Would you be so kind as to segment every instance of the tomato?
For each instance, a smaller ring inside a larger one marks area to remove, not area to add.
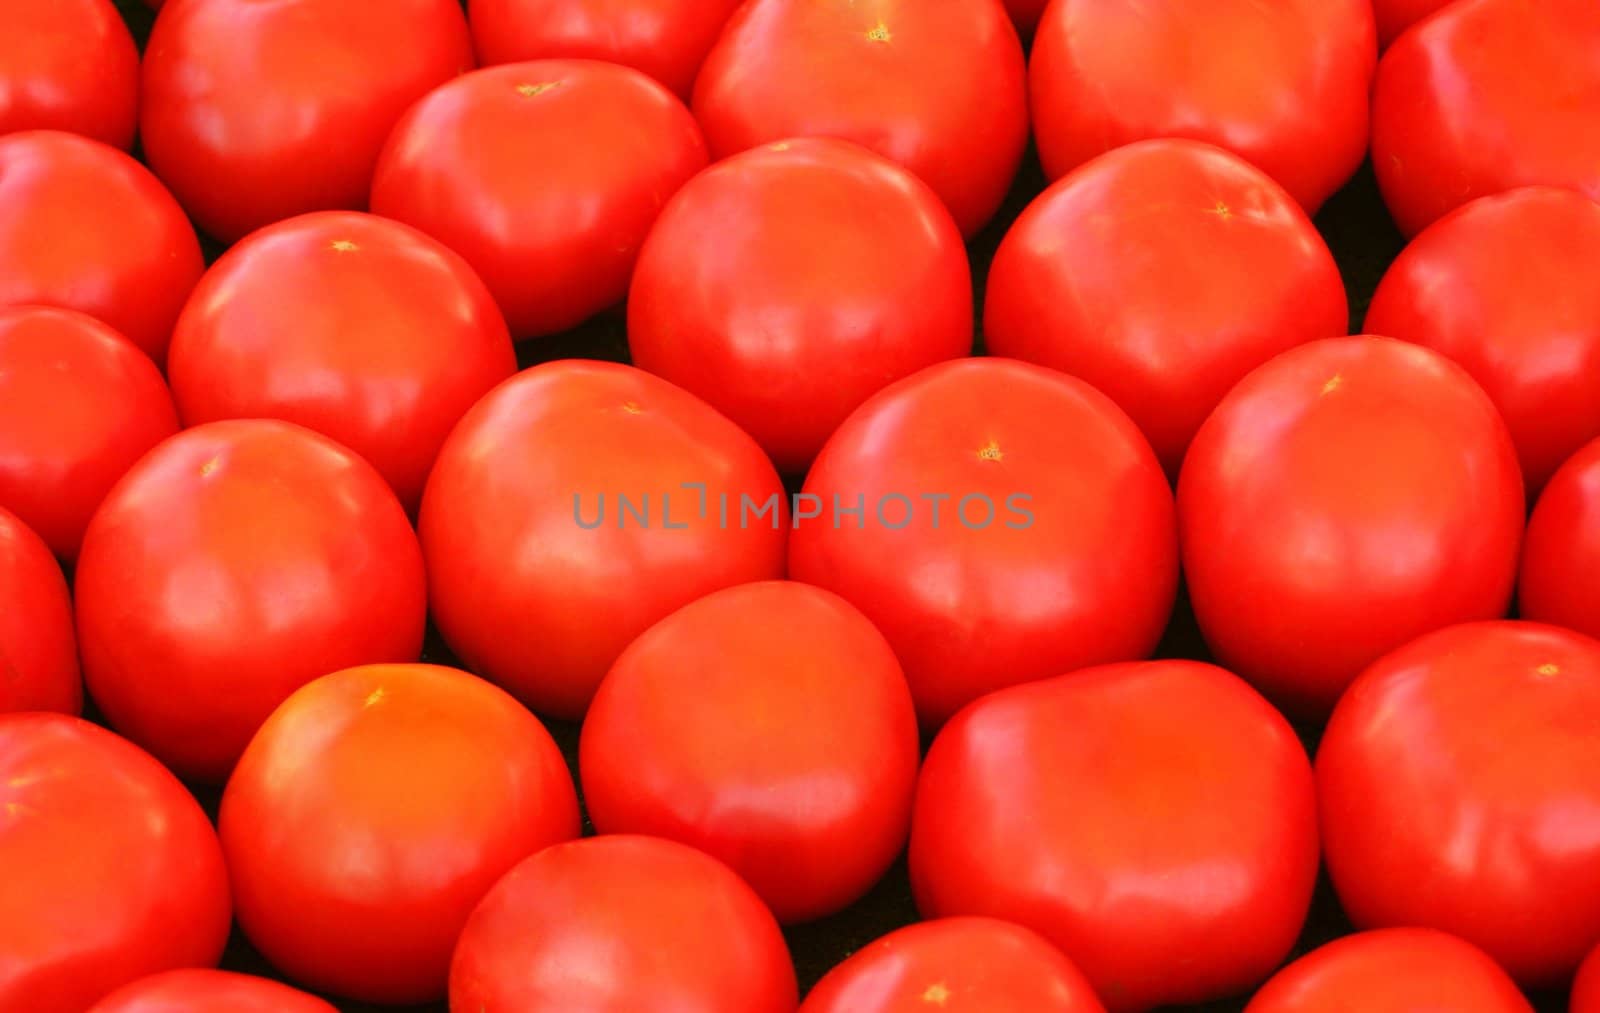
[[[1311,214],[1350,178],[1365,157],[1368,134],[1368,94],[1377,61],[1376,34],[1369,0],[1209,0],[1205,4],[1187,0],[1060,0],[1047,8],[1038,28],[1029,66],[1034,135],[1047,177],[1057,178],[1101,153],[1141,139],[1176,136],[1209,142],[1234,152],[1276,180]]]
[[[1228,394],[1198,433],[1183,466],[1177,497],[1184,570],[1200,631],[1220,663],[1239,673],[1291,713],[1308,718],[1325,717],[1347,685],[1373,660],[1419,635],[1452,623],[1505,615],[1515,577],[1525,506],[1514,446],[1490,400],[1462,369],[1435,352],[1399,341],[1365,336],[1323,340],[1286,352],[1250,374]]]
[[[829,136],[855,141],[911,170],[941,197],[965,236],[971,237],[996,213],[1018,169],[1028,135],[1025,62],[1020,42],[1000,0],[751,0],[738,9],[706,59],[696,83],[692,105],[715,159],[746,149],[799,136]]]
[[[798,500],[790,549],[790,576],[834,591],[863,611],[886,636],[905,670],[922,724],[930,729],[985,692],[1088,665],[1148,656],[1159,640],[1173,605],[1178,574],[1173,497],[1154,456],[1132,422],[1104,396],[1077,379],[1032,365],[1001,359],[970,359],[931,367],[883,390],[849,418],[821,452]]]
[[[1600,946],[1596,946],[1583,961],[1574,980],[1570,998],[1569,1013],[1600,1013]]]
[[[580,758],[584,799],[599,833],[641,833],[682,841],[723,861],[753,887],[781,922],[800,922],[835,913],[858,899],[880,878],[905,844],[920,752],[915,710],[903,676],[889,644],[861,613],[830,592],[795,582],[762,582],[722,590],[686,606],[647,630],[622,654],[599,687],[583,727]]]
[[[242,974],[208,969],[186,969],[161,973],[127,985],[93,1006],[87,1013],[337,1013],[335,1007],[319,998],[277,982]]]
[[[999,246],[988,276],[984,333],[989,352],[1043,364],[1079,377],[1107,394],[1139,424],[1169,473],[1176,475],[1185,450],[1200,424],[1235,382],[1275,354],[1305,341],[1348,333],[1348,308],[1337,264],[1311,222],[1283,189],[1237,157],[1206,144],[1183,140],[1155,140],[1132,144],[1094,159],[1057,181],[1026,209]]]
[[[1525,986],[1555,985],[1569,977],[1600,934],[1600,683],[1600,641],[1541,624],[1502,621],[1457,625],[1418,639],[1376,661],[1351,687],[1333,714],[1316,758],[1319,804],[1329,873],[1344,908],[1357,927],[1426,926],[1455,934],[1482,948]]]
[[[585,60],[546,60],[495,67],[467,75],[428,96],[404,116],[381,155],[372,188],[372,210],[418,227],[461,254],[486,281],[517,338],[541,336],[570,328],[624,299],[641,243],[668,198],[707,163],[707,154],[698,128],[684,105],[662,86],[631,69]]]
[[[61,569],[43,541],[11,513],[0,506],[0,716],[16,711],[51,711],[77,715],[82,707],[82,692],[69,591]]]
[[[894,931],[856,952],[819,981],[801,1006],[803,1013],[926,1013],[934,1009],[957,1013],[1101,1013],[1104,1009],[1077,968],[1042,937],[1020,926],[991,918],[957,917],[920,923]]]
[[[426,488],[419,520],[434,619],[444,638],[469,668],[499,683],[537,711],[568,719],[581,717],[603,676],[625,647],[648,627],[688,603],[723,587],[782,576],[788,517],[778,476],[757,445],[737,427],[693,396],[640,370],[616,364],[567,360],[530,368],[494,390],[469,411],[445,443]]]
[[[936,362],[968,355],[973,341],[972,285],[963,238],[936,195],[908,172],[852,143],[828,139],[796,139],[736,155],[696,177],[669,203],[642,250],[627,306],[629,343],[634,363],[702,397],[752,434],[785,473],[803,474],[824,442],[850,412],[883,386]]]
[[[223,797],[218,826],[234,889],[240,925],[262,954],[290,977],[324,991],[384,1004],[419,1003],[444,996],[453,946],[468,916],[498,878],[523,859],[550,844],[579,836],[577,797],[563,758],[544,726],[504,692],[460,670],[412,664],[363,666],[321,677],[296,691],[268,719],[242,756]]]
[[[309,427],[360,453],[379,470],[408,509],[415,510],[437,450],[455,423],[484,393],[516,372],[515,353],[505,324],[488,290],[461,258],[419,232],[394,222],[355,212],[318,212],[264,228],[230,250],[203,278],[179,319],[170,352],[169,371],[181,414],[189,425],[227,418],[277,417]]]
[[[140,54],[116,7],[108,0],[0,0],[0,135],[24,130],[49,129],[81,134],[125,150],[132,146],[137,121]]]
[[[1570,187],[1600,201],[1600,132],[1593,128],[1600,111],[1600,7],[1591,0],[1461,0],[1401,37],[1383,57],[1373,94],[1372,156],[1380,188],[1397,225],[1411,236],[1455,208],[1478,198],[1522,186],[1546,184]]]
[[[157,19],[144,55],[141,137],[147,161],[206,233],[232,243],[256,228],[309,211],[364,208],[378,154],[393,125],[415,100],[473,66],[470,35],[459,3],[447,0],[172,0]]]
[[[374,470],[354,454],[307,429],[274,420],[215,422],[174,436],[146,455],[109,494],[87,530],[76,573],[77,619],[86,684],[109,723],[187,779],[220,784],[260,724],[294,689],[329,671],[366,662],[415,660],[421,649],[425,607],[425,581],[418,543],[399,504]]]
[[[1519,612],[1523,618],[1561,626],[1600,638],[1600,516],[1600,438],[1585,446],[1558,470],[1538,500],[1527,527],[1518,588]]]
[[[1290,951],[1305,918],[1319,866],[1312,767],[1287,721],[1241,680],[1213,666],[1187,660],[1107,665],[991,694],[959,713],[934,740],[918,784],[910,848],[911,881],[918,908],[928,918],[970,913],[1010,919],[1042,933],[1082,970],[1107,1008],[1119,1012],[1206,1001],[1238,993],[1266,977]]]
[[[53,714],[0,714],[0,869],[6,869],[5,889],[0,891],[0,1008],[31,1013],[78,1013],[124,983],[167,969],[215,965],[221,956],[231,920],[228,884],[217,837],[193,796],[152,758],[121,738],[75,717]]]
[[[75,558],[89,518],[114,483],[149,449],[179,430],[173,399],[158,369],[143,352],[112,329],[76,311],[33,306],[0,309],[0,505],[11,510],[45,539],[53,552],[67,560]]]
[[[451,1009],[513,1011],[520,1013],[633,1013],[640,1010],[694,1010],[700,1013],[787,1013],[796,1009],[796,983],[785,942],[771,914],[743,881],[719,862],[684,845],[648,837],[606,836],[552,846],[519,864],[492,889],[470,917],[456,950],[450,973]]]
[[[175,319],[204,267],[197,237],[176,201],[144,167],[125,154],[90,140],[50,130],[0,136],[0,305],[39,304],[79,310],[105,322],[162,364]]]
[[[1386,49],[1409,27],[1450,4],[1453,0],[1373,0],[1380,46]]]

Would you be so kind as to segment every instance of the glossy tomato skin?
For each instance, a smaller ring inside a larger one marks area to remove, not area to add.
[[[970,353],[973,337],[972,288],[963,238],[935,193],[904,169],[848,141],[800,138],[734,155],[693,179],[668,205],[642,250],[628,302],[630,348],[634,364],[700,395],[756,438],[783,473],[801,475],[842,420],[877,390],[924,367]]]
[[[1583,961],[1574,979],[1568,1008],[1570,1013],[1600,1013],[1600,946],[1596,946]]]
[[[1264,699],[1230,673],[1195,661],[1157,661],[1104,666],[994,693],[960,712],[935,739],[919,780],[910,849],[911,882],[923,916],[986,915],[1015,921],[1043,934],[1083,971],[1108,1009],[1123,1012],[1206,1001],[1237,994],[1265,978],[1287,955],[1304,921],[1319,866],[1311,765],[1289,725]]]
[[[1156,459],[1133,423],[1103,395],[1079,380],[1040,367],[1005,359],[972,359],[933,366],[883,390],[855,412],[829,441],[807,478],[790,545],[790,576],[834,591],[863,611],[886,636],[904,668],[924,728],[935,728],[961,707],[988,691],[1093,664],[1144,657],[1153,651],[1171,613],[1177,580],[1176,530],[1171,492]]]
[[[30,306],[0,308],[0,507],[9,508],[46,540],[53,552],[69,562],[76,557],[88,520],[113,484],[147,451],[179,430],[173,399],[158,369],[140,349],[105,325],[77,311]]]
[[[221,784],[254,732],[280,702],[310,679],[356,663],[415,660],[421,649],[426,599],[421,554],[405,514],[379,475],[355,454],[309,430],[273,419],[217,422],[185,431],[155,448],[112,490],[90,524],[76,571],[77,618],[86,685],[110,724],[188,780]]]
[[[1063,954],[1039,935],[1014,923],[982,917],[954,917],[919,923],[895,931],[869,944],[830,971],[806,997],[801,1013],[924,1013],[933,1008],[956,1013],[1103,1013],[1103,1007],[1080,972]]]
[[[1458,625],[1418,639],[1376,661],[1351,687],[1333,714],[1317,755],[1317,777],[1321,822],[1329,872],[1344,909],[1360,929],[1414,924],[1451,932],[1482,948],[1525,987],[1564,984],[1600,934],[1600,832],[1595,815],[1600,807],[1600,641],[1543,624],[1499,621]]]
[[[82,692],[70,594],[60,567],[45,543],[10,512],[0,506],[0,715],[22,711],[47,711],[76,715],[82,710]]]
[[[1001,0],[962,0],[933,4],[915,0],[752,0],[737,10],[708,56],[697,81],[692,104],[716,160],[755,146],[801,136],[829,136],[855,141],[911,170],[942,198],[964,235],[972,237],[995,213],[1015,177],[1028,136],[1024,55]]]
[[[1522,618],[1564,627],[1595,637],[1600,637],[1600,531],[1600,438],[1585,446],[1558,470],[1540,497],[1529,520],[1522,557],[1518,590],[1519,613]]]
[[[110,0],[0,0],[0,135],[34,129],[59,130],[83,135],[124,150],[132,146],[137,120],[139,77],[139,54],[127,26]]]
[[[1249,371],[1294,344],[1348,333],[1347,299],[1337,265],[1313,224],[1283,188],[1236,156],[1198,141],[1163,139],[1139,142],[1098,157],[1058,180],[1026,209],[998,248],[988,278],[983,336],[991,353],[1047,365],[1083,379],[1111,397],[1140,425],[1168,473],[1175,476],[1190,439],[1224,394]]]
[[[414,664],[364,666],[328,675],[301,688],[273,713],[244,753],[223,797],[219,826],[242,928],[267,959],[293,979],[327,992],[390,1005],[431,1001],[444,996],[452,948],[472,908],[508,869],[545,846],[579,836],[580,826],[575,789],[557,746],[539,721],[501,690],[460,670]]]
[[[551,846],[518,865],[491,890],[466,923],[450,970],[450,1008],[510,1013],[635,1013],[641,1009],[694,1010],[703,1013],[790,1013],[797,1007],[796,983],[785,942],[771,914],[743,881],[718,861],[684,845],[653,837],[610,835]]]
[[[183,419],[189,426],[227,418],[279,418],[312,428],[362,455],[379,470],[408,510],[415,511],[436,453],[453,425],[482,395],[517,371],[515,353],[505,323],[486,287],[461,257],[416,230],[392,221],[357,212],[319,212],[264,228],[230,250],[202,279],[178,321],[170,353],[169,373]]]
[[[336,1008],[326,1001],[276,981],[225,971],[198,968],[163,972],[127,985],[95,1004],[87,1013],[337,1013]]]
[[[228,882],[218,841],[203,811],[183,786],[146,753],[102,728],[63,714],[0,714],[0,868],[7,869],[6,888],[0,891],[0,1008],[35,1013],[78,1013],[123,984],[166,969],[215,965],[221,956],[231,922]]]
[[[1320,341],[1291,350],[1252,372],[1228,394],[1194,439],[1179,480],[1178,507],[1185,575],[1201,633],[1219,661],[1243,676],[1288,712],[1310,719],[1325,717],[1345,687],[1377,657],[1424,633],[1461,621],[1499,618],[1508,611],[1526,508],[1513,443],[1491,401],[1463,370],[1435,352],[1388,338],[1361,336]]]
[[[726,588],[686,606],[650,628],[621,655],[599,687],[582,730],[580,763],[585,802],[597,833],[642,833],[682,841],[723,861],[754,888],[781,923],[805,921],[837,912],[859,898],[880,878],[905,844],[920,752],[915,710],[901,670],[886,640],[861,613],[834,594],[803,584],[773,581]],[[827,715],[827,719],[796,724],[796,715]]]
[[[1450,4],[1453,0],[1373,0],[1380,47],[1386,49],[1408,28]]]
[[[564,330],[623,300],[645,235],[670,196],[708,162],[701,132],[684,105],[661,85],[630,68],[586,60],[544,60],[493,67],[460,78],[415,105],[398,124],[380,159],[372,188],[372,211],[415,226],[464,256],[494,293],[515,338],[531,338]]]
[[[175,319],[203,270],[199,241],[181,208],[150,172],[126,154],[85,138],[54,131],[31,131],[0,137],[0,305],[38,304],[78,310],[101,320],[131,340],[161,365]]]
[[[144,53],[140,136],[148,163],[207,234],[229,243],[262,226],[314,210],[364,209],[378,153],[394,124],[415,100],[473,66],[471,39],[457,0],[171,0],[157,20]]]

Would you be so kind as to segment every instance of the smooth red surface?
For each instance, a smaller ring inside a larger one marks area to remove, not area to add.
[[[1525,537],[1518,590],[1519,614],[1526,619],[1558,625],[1600,638],[1600,438],[1583,447],[1556,473],[1539,498],[1530,519]]]
[[[1386,49],[1407,28],[1450,4],[1453,0],[1372,0],[1376,19],[1380,47]]]
[[[0,135],[24,130],[49,129],[81,134],[125,150],[132,146],[136,127],[139,91],[139,53],[118,9],[108,0],[0,0]]]
[[[1569,1013],[1600,1013],[1600,946],[1596,946],[1585,959],[1580,966],[1574,981],[1570,998]]]
[[[17,711],[50,711],[76,715],[81,711],[83,698],[69,590],[59,565],[44,542],[11,513],[0,506],[0,716]]]
[[[93,1006],[87,1013],[337,1013],[336,1008],[326,1001],[278,982],[242,974],[209,969],[188,969],[160,973],[125,986]]]

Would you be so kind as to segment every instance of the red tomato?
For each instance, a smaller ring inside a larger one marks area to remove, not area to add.
[[[903,665],[924,726],[935,727],[964,705],[989,691],[1091,664],[1149,656],[1163,632],[1172,607],[1178,575],[1173,499],[1158,463],[1133,423],[1105,397],[1079,380],[1035,366],[1003,359],[972,359],[931,367],[880,392],[847,420],[818,457],[797,503],[790,550],[790,576],[834,591],[862,610],[884,633]]]
[[[855,953],[820,980],[801,1006],[802,1013],[947,1013],[1102,1013],[1104,1009],[1075,965],[1035,932],[1010,923],[989,918],[957,917],[920,923],[892,932]]]
[[[1047,365],[1079,377],[1110,396],[1140,425],[1169,473],[1174,475],[1196,430],[1228,390],[1249,371],[1294,344],[1349,332],[1346,295],[1336,262],[1309,219],[1283,188],[1239,158],[1209,145],[1183,140],[1139,142],[1098,157],[1058,181],[1027,208],[1001,243],[988,276],[984,332],[989,352]]]
[[[913,171],[940,196],[964,234],[971,237],[993,216],[1010,187],[1021,160],[1028,134],[1025,62],[1018,36],[999,0],[749,0],[735,14],[707,58],[694,88],[693,107],[714,156],[719,159],[748,148],[797,136],[828,136],[853,140]]]
[[[204,268],[198,239],[180,207],[149,171],[125,154],[87,139],[50,130],[0,136],[0,305],[41,304],[79,310],[101,320],[137,344],[159,364],[163,362],[174,321]]]
[[[1462,369],[1432,351],[1394,340],[1364,336],[1319,341],[1285,353],[1254,371],[1229,393],[1195,437],[1180,478],[1178,500],[1184,571],[1200,630],[1217,658],[1294,714],[1313,719],[1326,715],[1346,686],[1374,659],[1421,634],[1456,622],[1503,617],[1509,605],[1526,507],[1514,446],[1490,400]]]
[[[642,250],[627,306],[629,343],[634,363],[704,398],[753,435],[785,473],[803,474],[827,438],[851,412],[885,385],[933,363],[969,354],[973,338],[972,282],[962,236],[936,195],[908,172],[850,142],[797,138],[735,156],[696,177],[670,202]]]
[[[170,352],[169,370],[180,411],[189,425],[227,418],[275,417],[307,426],[358,452],[379,470],[408,509],[414,511],[438,449],[459,417],[487,391],[516,372],[515,353],[504,322],[488,290],[462,259],[418,231],[391,221],[354,212],[320,212],[267,227],[234,247],[204,276],[179,319]]]
[[[1345,910],[1359,928],[1411,925],[1449,931],[1481,947],[1525,986],[1553,985],[1568,979],[1600,933],[1600,684],[1600,641],[1533,622],[1489,622],[1459,625],[1418,639],[1380,659],[1353,684],[1333,714],[1316,757],[1319,803],[1329,872]]]
[[[1450,4],[1453,0],[1373,0],[1380,47],[1385,49],[1391,44],[1409,27]]]
[[[209,969],[187,969],[166,972],[145,978],[121,988],[92,1007],[87,1013],[338,1013],[335,1007],[319,998],[277,982],[242,974]]]
[[[141,350],[104,324],[75,311],[36,307],[0,308],[0,506],[10,509],[45,539],[53,552],[67,560],[75,559],[89,518],[111,487],[144,453],[179,429],[174,403],[159,370]]]
[[[1033,47],[1029,71],[1034,133],[1046,175],[1055,179],[1101,153],[1141,139],[1176,136],[1209,142],[1234,152],[1278,181],[1311,214],[1355,172],[1365,155],[1368,133],[1368,96],[1377,58],[1375,27],[1369,0],[1207,0],[1059,0],[1046,9]]]
[[[30,1013],[78,1013],[123,984],[163,970],[214,965],[221,957],[231,921],[228,882],[218,841],[201,808],[178,781],[149,756],[119,737],[77,718],[53,714],[0,714],[0,869],[6,870],[0,897],[0,1009]]]
[[[453,946],[469,914],[496,881],[519,861],[548,845],[579,836],[577,798],[564,760],[544,726],[508,695],[480,679],[454,669],[412,664],[364,666],[328,675],[300,688],[275,711],[246,749],[224,793],[218,824],[242,928],[263,955],[290,977],[324,991],[385,1004],[418,1003],[444,996]]]
[[[1427,1009],[1455,1013],[1533,1013],[1533,1009],[1504,971],[1478,948],[1446,933],[1420,928],[1395,928],[1348,935],[1316,950],[1276,974],[1247,1005],[1245,1013],[1413,1013]]]
[[[377,156],[392,127],[413,101],[473,66],[470,35],[459,3],[449,0],[172,0],[157,20],[144,55],[140,137],[149,165],[172,189],[203,231],[228,243],[262,226],[313,210],[364,208]]]
[[[1568,1009],[1570,1013],[1600,1013],[1600,945],[1591,951],[1580,966],[1574,981]]]
[[[518,1013],[636,1013],[641,1010],[693,1010],[699,1013],[788,1013],[796,1008],[796,983],[785,942],[771,914],[744,882],[719,862],[684,845],[648,837],[606,836],[552,846],[519,864],[492,889],[470,917],[456,949],[450,975],[451,1009],[510,1011]]]
[[[307,429],[274,420],[217,422],[176,435],[145,456],[111,492],[89,526],[76,572],[77,620],[87,687],[110,723],[187,779],[217,784],[225,779],[247,742],[275,707],[301,685],[329,671],[367,662],[415,660],[421,649],[425,607],[425,580],[417,541],[399,504],[374,470],[354,454]]]
[[[1140,1011],[1162,1005],[1204,1002],[1238,993],[1266,977],[1286,957],[1304,922],[1319,866],[1312,768],[1287,721],[1241,680],[1215,667],[1187,660],[1107,665],[992,694],[961,712],[933,742],[918,785],[910,849],[911,880],[918,908],[927,917],[975,913],[1014,920],[1050,938],[1083,972],[1112,1011]]]
[[[1538,184],[1567,186],[1600,201],[1600,95],[1600,5],[1591,0],[1460,0],[1397,40],[1381,62],[1373,95],[1372,157],[1385,200],[1399,228],[1410,236],[1463,203],[1517,187]]]
[[[1600,638],[1600,438],[1585,446],[1557,472],[1542,494],[1529,521],[1523,551],[1518,593],[1520,615],[1524,618],[1561,626]]]
[[[1600,432],[1600,288],[1593,281],[1600,260],[1600,205],[1573,191],[1539,186],[1473,201],[1428,228],[1394,262],[1375,293],[1365,322],[1366,331],[1421,343],[1460,363],[1482,385],[1501,412],[1516,443],[1529,493],[1537,492],[1566,458]]]
[[[688,603],[723,587],[782,576],[788,519],[779,478],[755,442],[701,401],[652,375],[618,364],[566,360],[528,369],[487,395],[465,416],[444,445],[427,485],[419,520],[435,623],[468,668],[500,683],[536,710],[571,720],[582,716],[602,677],[627,645],[652,624]]]
[[[77,715],[82,707],[82,692],[69,591],[59,565],[44,542],[11,513],[0,506],[0,715],[21,711],[53,711]]]
[[[799,922],[834,913],[854,902],[880,878],[905,844],[920,752],[915,710],[901,670],[886,640],[861,613],[830,592],[798,583],[765,582],[724,589],[685,607],[650,628],[623,653],[599,687],[583,728],[580,759],[585,802],[598,833],[639,833],[679,840],[725,862],[752,886],[781,922]],[[796,723],[797,715],[827,716]]]
[[[641,243],[664,203],[708,161],[699,129],[684,105],[660,85],[632,69],[585,60],[549,60],[495,67],[461,77],[414,106],[397,126],[380,159],[372,188],[373,211],[414,225],[460,253],[488,283],[516,338],[534,337],[565,330],[624,299]]]
[[[49,129],[81,134],[125,150],[132,146],[137,121],[140,54],[116,7],[108,0],[0,0],[0,134],[37,129]]]

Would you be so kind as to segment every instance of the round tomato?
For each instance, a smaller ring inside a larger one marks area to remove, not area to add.
[[[490,393],[466,415],[445,443],[427,485],[419,520],[434,619],[444,637],[470,669],[498,682],[536,710],[569,720],[581,717],[606,671],[635,636],[682,606],[722,587],[783,576],[788,517],[778,476],[757,445],[729,421],[683,390],[630,366],[568,359],[527,370]]]
[[[1520,616],[1527,619],[1554,624],[1600,638],[1600,438],[1585,446],[1555,474],[1538,501],[1528,525],[1522,558],[1518,592]]]
[[[605,836],[552,846],[519,864],[490,891],[465,925],[450,971],[450,1006],[459,1010],[515,1010],[519,1013],[635,1013],[640,1010],[694,1010],[700,1013],[791,1013],[797,1005],[796,982],[782,933],[754,892],[726,866],[688,846],[649,837]]]
[[[380,158],[372,189],[372,210],[420,228],[462,255],[488,283],[516,338],[534,337],[565,330],[624,299],[643,239],[669,197],[708,162],[699,129],[683,104],[662,86],[632,69],[585,60],[546,60],[495,67],[464,76],[415,105],[400,122]]]
[[[1380,47],[1385,49],[1399,37],[1407,28],[1446,6],[1453,0],[1372,0],[1376,18]]]
[[[887,637],[905,670],[923,725],[934,728],[966,703],[992,690],[1093,664],[1146,657],[1156,646],[1173,606],[1178,570],[1173,498],[1159,464],[1134,424],[1109,400],[1082,381],[1032,365],[1003,359],[970,359],[931,367],[883,390],[849,418],[824,448],[797,499],[790,551],[790,576],[834,591],[863,611]]]
[[[1510,603],[1526,506],[1513,443],[1491,401],[1463,370],[1435,352],[1399,341],[1364,336],[1323,340],[1291,350],[1254,371],[1227,395],[1196,436],[1182,469],[1177,496],[1184,570],[1199,627],[1215,656],[1296,716],[1326,716],[1345,687],[1375,658],[1421,634],[1455,622],[1503,617]]]
[[[180,207],[149,171],[124,153],[85,138],[52,131],[34,131],[0,137],[0,305],[39,304],[79,310],[108,324],[162,364],[175,319],[204,268],[198,239]]]
[[[37,129],[59,130],[84,135],[125,150],[132,146],[137,120],[139,79],[139,54],[129,31],[111,0],[0,0],[0,134]]]
[[[1459,625],[1423,637],[1381,658],[1352,685],[1331,717],[1316,759],[1319,801],[1329,874],[1345,910],[1360,928],[1425,926],[1453,933],[1482,948],[1525,986],[1553,985],[1568,979],[1600,934],[1600,735],[1600,642],[1548,625],[1503,621]]]
[[[216,835],[196,801],[159,763],[123,739],[77,718],[52,713],[0,714],[0,868],[6,871],[0,898],[0,1009],[30,1013],[79,1013],[116,988],[153,973],[174,968],[214,965],[221,957],[231,921],[227,876]]]
[[[885,385],[933,363],[969,354],[973,340],[972,280],[961,235],[936,195],[907,171],[852,143],[828,139],[795,139],[736,155],[696,177],[669,203],[641,252],[628,303],[628,337],[634,363],[701,396],[756,438],[784,473],[803,474],[827,438],[851,412]]]
[[[110,328],[76,311],[33,306],[0,309],[0,507],[9,508],[46,540],[52,551],[67,561],[76,557],[88,520],[111,487],[144,453],[179,429],[172,397],[158,369],[142,351]]]
[[[1580,966],[1573,983],[1568,1010],[1572,1013],[1600,1013],[1600,945],[1591,951]]]
[[[69,591],[61,569],[43,541],[11,513],[0,506],[0,715],[22,711],[51,711],[77,715],[82,707],[82,691]]]
[[[1052,185],[1023,212],[996,252],[988,278],[984,331],[989,352],[1047,365],[1083,379],[1111,397],[1142,428],[1169,474],[1175,475],[1194,432],[1229,389],[1249,371],[1294,344],[1349,332],[1346,295],[1337,265],[1309,218],[1281,187],[1239,158],[1209,145],[1183,140],[1154,140],[1130,145],[1094,159]]]
[[[686,606],[647,630],[623,653],[599,687],[583,727],[580,760],[585,802],[598,833],[642,833],[681,841],[724,861],[753,887],[781,922],[801,922],[839,911],[863,895],[883,874],[905,844],[920,749],[915,711],[903,676],[889,644],[861,613],[830,592],[795,582],[763,582],[725,589]]]
[[[167,440],[140,461],[109,494],[87,530],[76,572],[77,619],[86,684],[111,725],[146,748],[185,779],[220,784],[260,724],[294,689],[329,671],[369,662],[416,660],[422,645],[426,585],[417,540],[399,504],[375,471],[353,453],[307,429],[274,420],[208,423]]]
[[[268,227],[232,248],[202,279],[178,321],[170,351],[169,372],[180,412],[188,425],[228,418],[279,418],[312,428],[362,455],[379,470],[408,509],[415,510],[438,448],[461,415],[487,391],[516,372],[516,357],[506,326],[488,290],[460,257],[424,235],[401,224],[357,212],[317,212]]]
[[[1025,61],[1017,34],[999,0],[749,0],[735,14],[707,58],[694,88],[693,107],[716,159],[767,143],[800,136],[831,136],[855,141],[911,170],[939,194],[965,236],[974,235],[997,211],[1018,169],[1028,135]]]
[[[1319,865],[1312,767],[1290,726],[1268,703],[1234,675],[1195,661],[1157,661],[1105,666],[991,694],[958,714],[934,740],[918,784],[910,848],[911,881],[918,908],[927,917],[975,913],[1013,920],[1045,935],[1082,970],[1107,1008],[1120,1012],[1207,1001],[1239,993],[1266,977],[1291,950],[1305,919]]]
[[[148,163],[170,187],[204,232],[229,243],[264,225],[314,210],[364,208],[377,156],[394,123],[415,100],[473,66],[470,35],[459,3],[451,0],[172,0],[157,20],[144,55],[140,137]]]
[[[209,969],[183,969],[156,974],[123,987],[94,1005],[87,1013],[337,1013],[336,1008],[323,1000],[280,983],[247,975]]]

